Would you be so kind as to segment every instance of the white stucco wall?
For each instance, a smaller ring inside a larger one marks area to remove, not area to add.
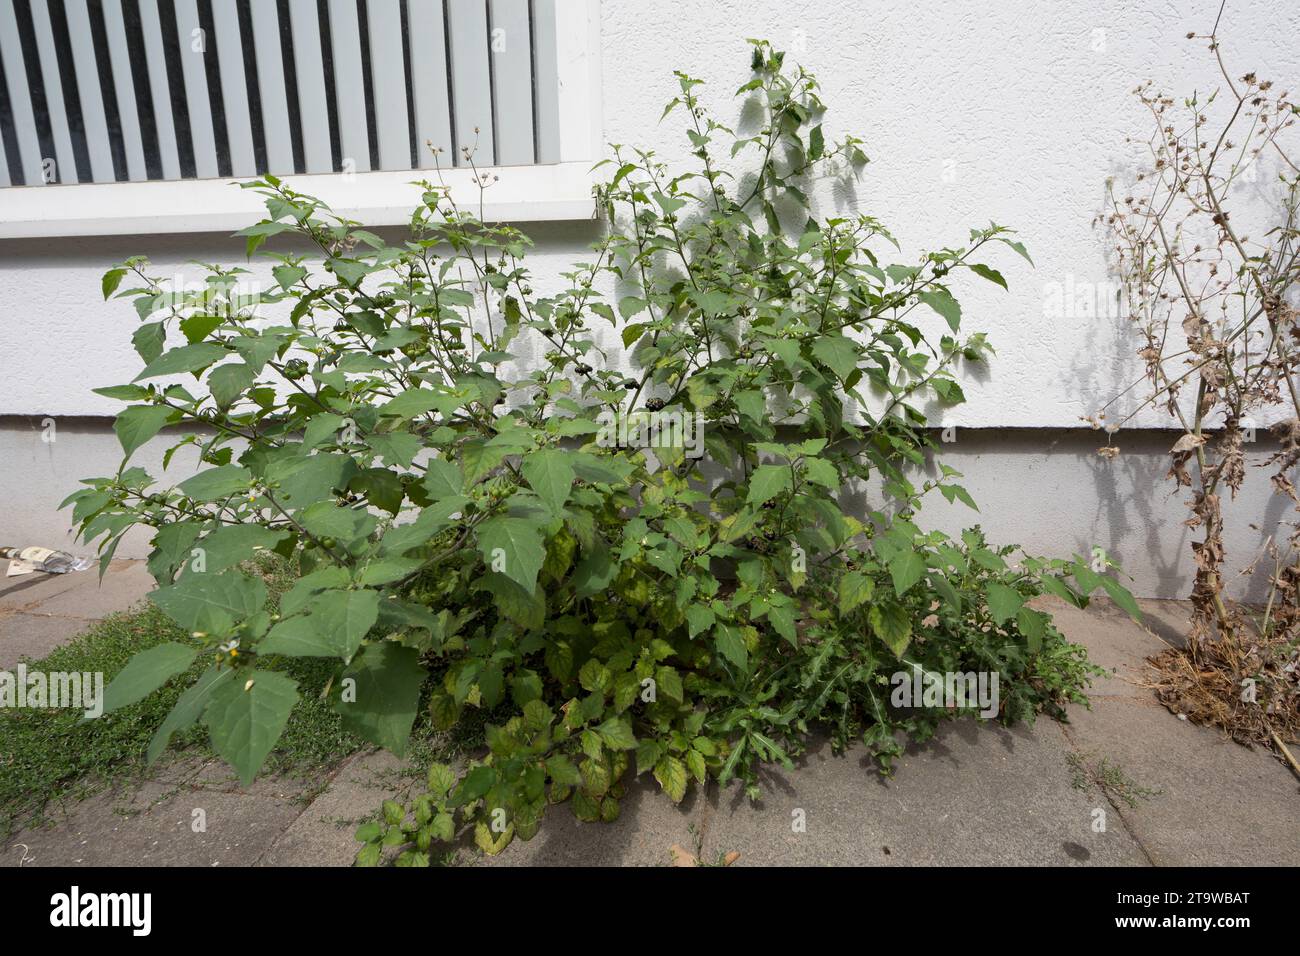
[[[943,416],[946,423],[985,429],[1031,429],[986,442],[972,490],[983,503],[985,524],[1044,552],[1101,546],[1134,562],[1141,592],[1158,593],[1185,579],[1186,542],[1163,475],[1165,438],[1144,436],[1118,442],[1143,454],[1112,466],[1077,451],[1100,444],[1092,434],[1070,438],[1075,452],[1062,456],[1047,429],[1070,428],[1138,376],[1134,339],[1113,316],[1045,316],[1052,292],[1109,282],[1104,237],[1091,223],[1103,206],[1105,177],[1131,175],[1137,152],[1124,138],[1146,135],[1149,120],[1130,92],[1148,76],[1171,91],[1208,90],[1221,83],[1202,42],[1183,38],[1211,28],[1220,0],[1065,2],[791,2],[787,0],[604,0],[601,17],[603,126],[606,141],[649,146],[671,161],[689,148],[673,117],[658,126],[662,106],[677,93],[676,67],[700,77],[721,122],[736,120],[731,93],[748,75],[747,37],[767,37],[818,75],[829,108],[828,131],[861,135],[872,161],[852,193],[816,190],[823,214],[838,208],[871,213],[891,227],[903,245],[902,262],[924,248],[963,244],[970,228],[994,221],[1017,229],[1035,259],[1035,269],[1006,249],[989,261],[1009,279],[1010,294],[970,276],[958,289],[969,330],[986,330],[999,353],[986,372],[967,380],[968,404]],[[0,240],[0,416],[28,416],[0,420],[0,488],[9,504],[0,518],[0,537],[53,533],[67,521],[48,512],[83,476],[112,470],[112,435],[100,423],[63,430],[83,444],[43,446],[32,426],[40,417],[111,416],[118,405],[90,394],[89,388],[131,380],[140,366],[128,340],[137,320],[129,304],[103,304],[98,281],[105,268],[131,254],[149,255],[161,273],[185,272],[187,260],[238,262],[243,245],[222,235]],[[1230,0],[1223,27],[1225,59],[1241,74],[1251,69],[1284,85],[1300,72],[1300,4],[1261,0]],[[596,232],[590,223],[532,225],[538,290],[584,251]],[[1255,483],[1237,507],[1248,520],[1276,523],[1281,516],[1265,509],[1266,491]],[[1056,491],[1026,494],[1049,472]],[[1246,532],[1237,549],[1243,563],[1254,555]],[[1160,428],[1165,420],[1151,413],[1133,423]]]

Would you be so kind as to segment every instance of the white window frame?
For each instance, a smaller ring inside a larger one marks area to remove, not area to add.
[[[243,228],[264,217],[261,196],[238,188],[234,179],[193,180],[24,186],[0,188],[0,238],[18,238],[226,232]],[[478,173],[500,176],[483,194],[482,219],[493,222],[526,222],[591,219],[596,209],[591,190],[596,180],[591,168],[603,152],[602,129],[599,0],[560,0],[556,4],[556,55],[560,109],[558,164],[478,168]],[[371,226],[406,224],[419,198],[416,180],[440,181],[435,169],[416,169],[345,174],[286,175],[279,177],[292,188],[323,200],[337,213]],[[457,204],[479,215],[480,193],[473,169],[449,166],[440,175]]]

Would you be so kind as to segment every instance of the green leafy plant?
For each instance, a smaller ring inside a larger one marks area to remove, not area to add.
[[[983,256],[1001,248],[1029,257],[1004,227],[973,230],[967,244],[889,265],[890,233],[871,216],[816,219],[803,189],[814,174],[850,175],[866,160],[856,139],[827,142],[815,80],[764,42],[753,43],[753,76],[739,91],[762,115],[752,134],[733,132],[708,114],[689,75],[666,113],[685,114],[694,167],[675,173],[649,152],[617,146],[597,198],[607,225],[593,255],[548,296],[536,293],[525,260],[529,238],[461,210],[441,183],[426,183],[405,240],[392,245],[269,175],[245,186],[266,196],[268,218],[244,231],[249,254],[280,233],[311,243],[319,257],[275,252],[274,285],[245,296],[232,284],[239,271],[213,267],[207,288],[175,297],[136,259],[107,274],[104,294],[133,297],[144,321],[134,339],[146,367],[134,383],[100,391],[132,402],[116,423],[127,455],[168,425],[203,425],[168,451],[192,446],[205,468],[171,488],[132,466],[71,496],[75,517],[108,556],[130,526],[156,527],[151,567],[162,585],[153,598],[192,638],[134,660],[109,688],[116,699],[144,695],[207,654],[214,662],[158,730],[155,751],[176,731],[202,720],[218,750],[251,780],[302,692],[325,693],[351,730],[401,754],[427,680],[433,721],[445,729],[486,714],[487,753],[459,774],[435,765],[427,793],[361,829],[361,863],[378,863],[390,847],[406,865],[428,862],[431,847],[469,829],[488,853],[535,833],[547,803],[566,801],[581,820],[615,819],[628,773],[650,774],[674,802],[695,782],[740,780],[753,795],[762,762],[788,762],[820,728],[841,748],[859,739],[887,771],[904,735],[925,740],[942,720],[977,707],[894,707],[889,676],[901,671],[997,673],[1002,687],[998,719],[1014,722],[1078,699],[1094,667],[1027,601],[1047,591],[1081,606],[1098,586],[1132,605],[1122,586],[1080,561],[1043,561],[989,546],[977,528],[955,540],[917,526],[918,508],[933,493],[974,506],[949,467],[923,477],[932,446],[921,402],[960,403],[959,362],[980,362],[990,349],[980,333],[961,337],[961,309],[949,286],[964,273],[1006,286]],[[262,612],[262,586],[239,565],[260,548],[294,559],[302,574],[273,616]],[[337,660],[327,688],[298,688],[277,663],[293,655]],[[856,513],[841,496],[880,484],[877,503]],[[279,323],[254,318],[253,301],[291,309]],[[154,381],[177,372],[193,375],[196,389]],[[540,362],[515,359],[520,343],[539,344]]]

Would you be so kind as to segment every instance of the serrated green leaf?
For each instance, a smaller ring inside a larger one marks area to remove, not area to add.
[[[613,750],[633,750],[636,746],[636,739],[633,733],[630,720],[626,717],[621,716],[609,718],[594,729],[606,746]]]
[[[427,675],[416,650],[390,641],[382,641],[365,647],[343,674],[340,693],[332,697],[332,708],[343,717],[344,726],[365,739],[387,749],[399,757],[404,757],[418,707],[421,688]]]
[[[1108,596],[1127,613],[1136,622],[1142,622],[1142,613],[1133,595],[1116,580],[1109,576],[1101,576],[1101,583]]]
[[[909,644],[912,631],[911,622],[906,607],[892,601],[873,604],[867,617],[875,635],[900,659]]]
[[[298,699],[297,682],[273,671],[254,670],[240,672],[234,679],[223,682],[212,692],[202,720],[208,728],[214,750],[235,768],[244,787],[250,785],[281,734]]]
[[[670,755],[666,755],[659,760],[654,769],[654,776],[664,791],[674,803],[680,803],[685,796],[688,782],[686,767],[680,759]]]
[[[149,599],[186,630],[211,634],[223,634],[235,624],[253,615],[263,607],[267,598],[266,586],[260,579],[228,571],[216,573],[193,574],[172,585],[162,587],[150,593]]]
[[[923,576],[926,566],[925,560],[920,553],[911,549],[906,549],[898,552],[891,558],[888,564],[896,594],[900,597],[918,581]]]
[[[870,600],[874,592],[874,581],[860,572],[851,571],[842,575],[838,583],[838,610],[841,615],[847,615],[860,606]]]
[[[114,423],[114,430],[123,449],[124,459],[129,459],[136,450],[156,435],[167,423],[174,410],[168,407],[157,405],[135,405],[127,408],[118,415]]]
[[[957,331],[960,325],[961,315],[960,305],[949,292],[941,288],[936,288],[918,294],[919,301],[927,305],[942,316],[953,331]]]
[[[487,520],[479,526],[477,534],[479,551],[490,569],[505,574],[530,593],[535,589],[538,574],[545,559],[545,550],[538,526],[523,518],[499,516]]]
[[[568,500],[576,475],[568,453],[559,449],[547,448],[532,453],[524,458],[521,468],[530,487],[557,513],[561,511]]]
[[[788,466],[775,464],[764,464],[755,469],[750,479],[747,501],[750,505],[759,506],[791,488],[791,473]]]
[[[230,354],[225,347],[214,343],[201,342],[182,346],[165,352],[148,363],[145,368],[133,381],[139,381],[150,378],[188,372],[197,372],[214,364]]]
[[[995,624],[1000,625],[1017,613],[1024,604],[1025,598],[1013,588],[998,582],[989,582],[985,588],[985,593],[988,603],[989,610]]]
[[[299,615],[285,619],[276,624],[257,646],[259,654],[279,654],[296,657],[338,657],[346,662],[351,660],[378,617],[379,593],[372,590],[328,590],[309,601],[306,615]]]
[[[748,666],[748,651],[739,628],[730,625],[720,624],[715,627],[715,639],[716,647],[723,657],[742,670]]]

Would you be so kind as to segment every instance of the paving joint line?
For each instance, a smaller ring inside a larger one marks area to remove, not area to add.
[[[1114,810],[1125,832],[1139,848],[1149,865],[1156,867],[1161,866],[1142,840],[1131,822],[1127,817],[1117,801],[1106,788],[1098,785],[1095,780],[1090,779],[1089,782],[1093,789],[1098,792]],[[1067,729],[1068,725],[1061,722],[1056,722],[1072,752],[1083,753],[1079,743],[1075,741]]]

